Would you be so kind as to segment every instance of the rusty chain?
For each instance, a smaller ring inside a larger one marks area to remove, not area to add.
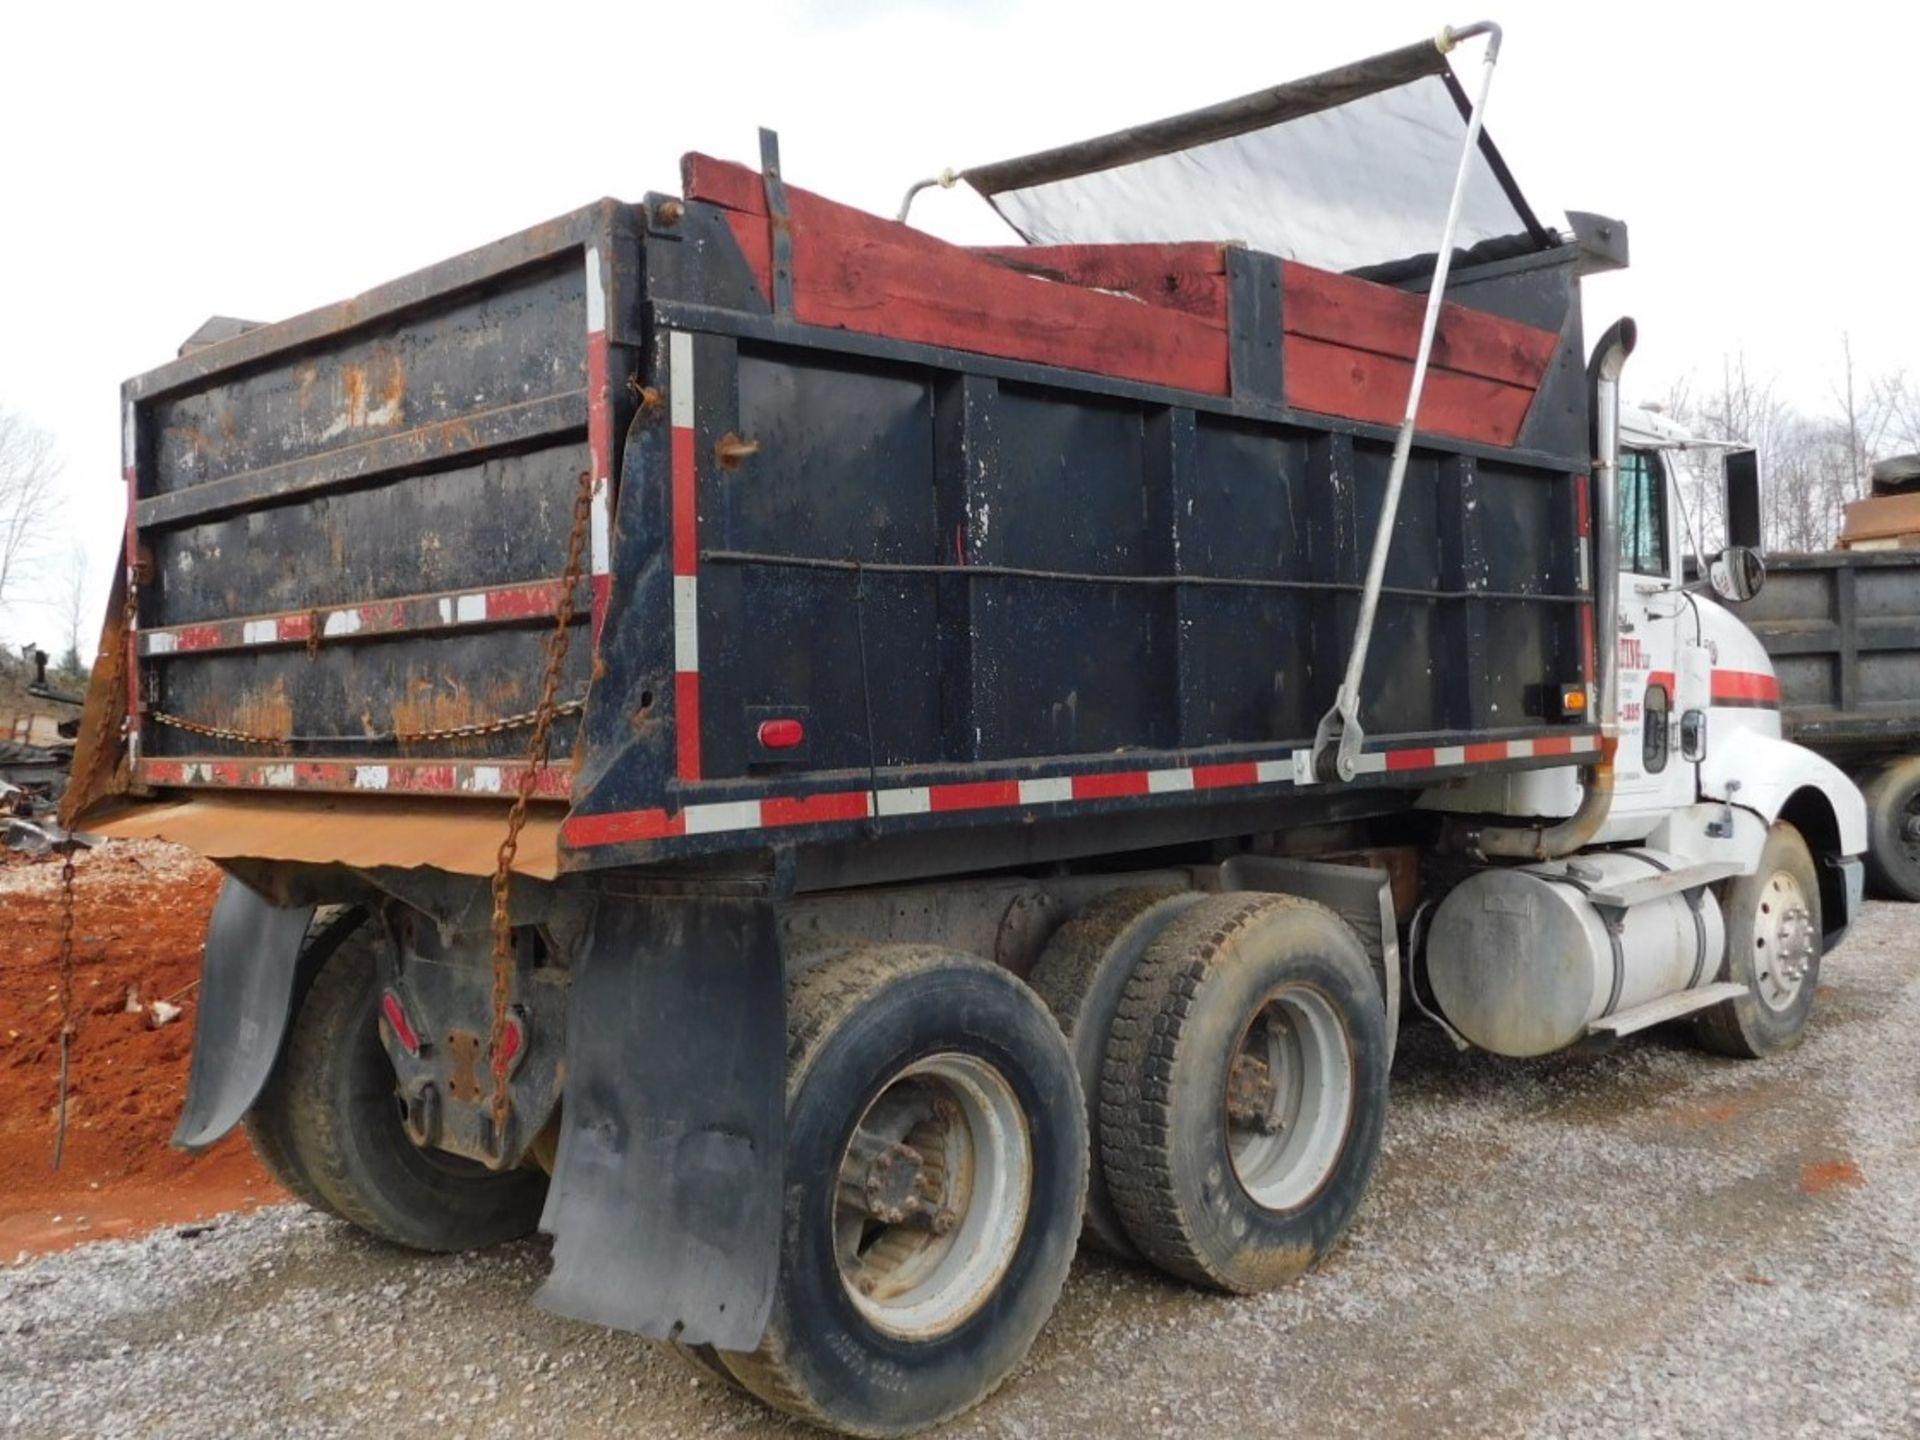
[[[74,1014],[74,980],[75,842],[69,837],[62,840],[61,901],[61,928],[59,953],[59,1005],[60,1013],[58,1090],[52,1168],[57,1171],[62,1165],[67,1125],[71,1048],[76,1029]]]
[[[396,730],[362,735],[316,736],[273,735],[210,725],[163,711],[147,711],[147,718],[161,725],[209,738],[249,745],[278,747],[299,741],[317,743],[348,743],[388,742],[406,744],[494,735],[536,723],[542,711],[537,708],[480,722],[425,730]],[[584,708],[584,698],[555,703],[552,714],[557,717],[578,712]]]
[[[593,503],[592,472],[581,472],[560,596],[555,611],[555,625],[548,638],[546,667],[539,706],[535,710],[526,764],[521,771],[491,881],[492,913],[492,1018],[489,1055],[493,1084],[491,1111],[494,1136],[494,1165],[503,1166],[507,1157],[510,1099],[507,1085],[510,1059],[505,1049],[513,984],[512,926],[509,905],[512,868],[531,798],[548,759],[553,722],[564,708],[556,701],[561,674],[569,650],[576,592],[586,562]]]

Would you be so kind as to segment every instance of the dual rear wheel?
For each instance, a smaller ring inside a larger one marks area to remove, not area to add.
[[[1384,1009],[1364,951],[1345,925],[1319,906],[1275,896],[1126,893],[1086,912],[1036,971],[1036,988],[974,956],[920,945],[859,944],[812,958],[789,986],[784,1226],[771,1319],[752,1353],[683,1349],[686,1359],[798,1417],[857,1435],[903,1435],[961,1412],[991,1393],[1022,1361],[1060,1296],[1082,1225],[1177,1276],[1218,1289],[1256,1291],[1289,1279],[1328,1253],[1350,1221],[1378,1154],[1385,1095]],[[314,937],[302,998],[279,1070],[248,1122],[263,1155],[291,1190],[384,1238],[423,1250],[463,1249],[525,1234],[536,1224],[546,1179],[534,1171],[501,1175],[414,1147],[403,1131],[377,1026],[376,928],[352,917]],[[1088,1210],[1089,1158],[1100,1189]]]

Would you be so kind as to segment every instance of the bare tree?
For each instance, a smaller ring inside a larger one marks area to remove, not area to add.
[[[37,573],[56,508],[55,480],[58,472],[51,436],[31,425],[21,415],[0,407],[0,605],[13,598],[16,591]]]
[[[1873,402],[1884,418],[1881,442],[1883,455],[1920,453],[1920,382],[1913,381],[1903,369],[1872,382]]]
[[[89,567],[85,547],[75,542],[70,548],[65,585],[61,598],[62,619],[65,627],[65,649],[59,668],[66,677],[83,680],[91,670],[92,657],[82,648],[88,614],[86,594]]]

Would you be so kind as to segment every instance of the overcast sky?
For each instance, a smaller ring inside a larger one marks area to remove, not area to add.
[[[908,180],[944,167],[1001,158],[1223,98],[1415,40],[1469,16],[1396,0],[1338,4],[1054,4],[985,0],[762,4],[377,3],[100,6],[71,1],[12,8],[0,61],[0,403],[53,434],[64,466],[65,530],[85,544],[101,606],[121,524],[117,400],[120,380],[165,361],[208,314],[283,319],[606,195],[677,190],[677,156],[691,149],[752,161],[760,123],[779,129],[788,182],[889,214]],[[1920,5],[1509,4],[1488,124],[1538,213],[1555,225],[1569,206],[1628,220],[1633,268],[1589,284],[1589,330],[1631,312],[1642,326],[1628,396],[1650,396],[1735,350],[1807,408],[1826,403],[1846,330],[1863,371],[1920,366],[1920,203],[1914,183]],[[915,221],[956,239],[995,237],[997,224],[969,194],[927,197]],[[63,643],[54,609],[0,610],[0,639]]]

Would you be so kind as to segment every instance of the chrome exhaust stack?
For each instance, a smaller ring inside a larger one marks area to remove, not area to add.
[[[1598,758],[1583,774],[1583,797],[1573,815],[1553,825],[1491,827],[1464,835],[1465,847],[1484,856],[1544,860],[1570,855],[1593,841],[1610,812],[1615,786],[1614,762],[1618,741],[1619,516],[1619,384],[1624,365],[1638,338],[1634,320],[1624,317],[1609,328],[1596,347],[1588,366],[1592,449],[1593,524],[1591,537],[1596,617],[1596,683],[1601,742]]]

